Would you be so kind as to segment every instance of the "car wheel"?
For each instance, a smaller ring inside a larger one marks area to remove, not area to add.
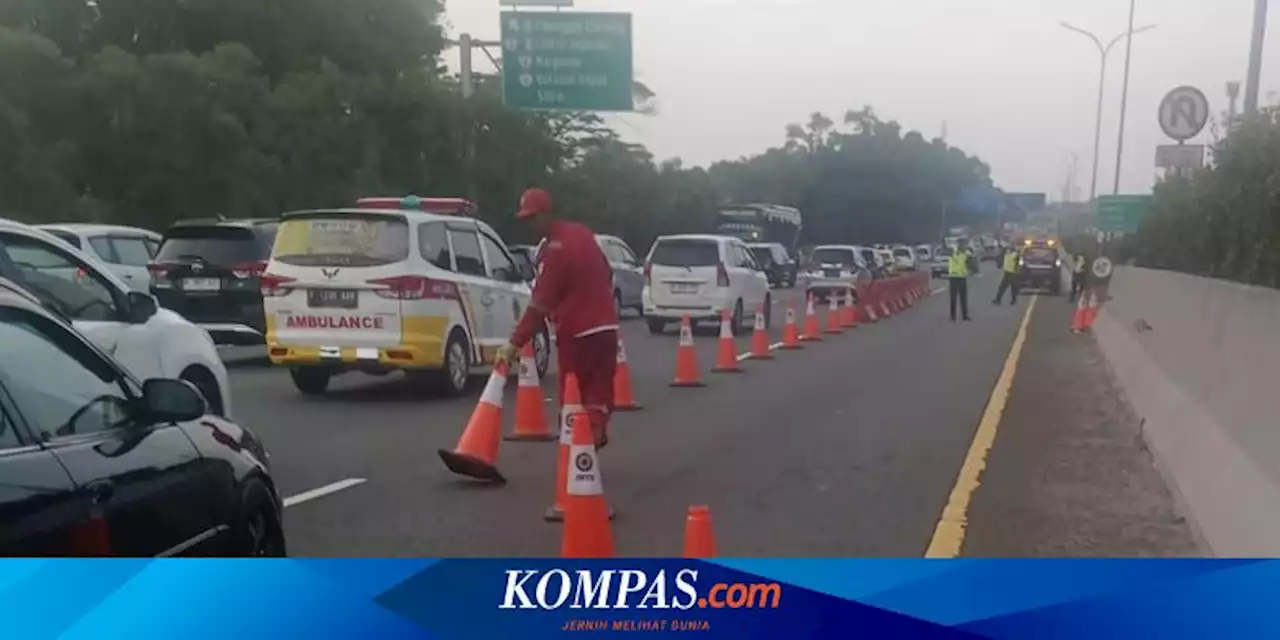
[[[236,536],[235,555],[242,557],[283,557],[287,556],[285,540],[279,517],[278,510],[270,492],[262,481],[255,478],[247,480],[244,486],[243,509],[243,518]]]
[[[324,395],[333,373],[327,370],[316,368],[296,368],[290,368],[290,376],[295,386],[303,395],[312,396]]]
[[[744,318],[743,307],[743,303],[741,299],[736,301],[732,317],[731,318],[731,333],[734,337],[738,337],[742,333]]]
[[[622,305],[621,294],[616,288],[613,294],[615,306],[615,315],[620,319],[621,319],[624,309]]]
[[[550,339],[548,331],[545,328],[534,335],[533,344],[535,364],[539,380],[544,380],[549,367],[550,355],[551,351],[550,344]]]
[[[666,320],[659,318],[646,318],[646,323],[651,334],[655,335],[659,335],[663,334],[666,324]]]
[[[471,364],[469,355],[469,345],[465,336],[460,329],[455,329],[450,335],[445,348],[443,366],[439,371],[432,372],[432,381],[435,388],[448,397],[456,397],[462,395],[466,390],[470,375]]]
[[[179,379],[192,383],[205,399],[208,412],[219,417],[226,417],[223,400],[215,378],[207,369],[197,366],[190,366],[179,375]]]

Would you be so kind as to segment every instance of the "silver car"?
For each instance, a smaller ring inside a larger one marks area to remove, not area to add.
[[[612,268],[614,276],[614,295],[619,315],[626,309],[634,309],[639,314],[643,314],[643,292],[645,279],[642,265],[628,245],[619,238],[608,235],[597,234],[597,242]]]

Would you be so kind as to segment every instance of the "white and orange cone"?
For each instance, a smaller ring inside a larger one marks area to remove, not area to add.
[[[734,319],[729,310],[722,310],[718,350],[717,363],[713,368],[713,372],[722,373],[739,373],[743,371],[738,362],[732,324]]]
[[[519,363],[519,374],[516,404],[514,431],[503,439],[510,441],[551,442],[557,437],[550,431],[544,408],[544,398],[538,375],[534,351],[531,343],[527,343],[523,349]]]
[[[504,364],[494,368],[477,405],[455,449],[451,451],[441,449],[437,452],[451,472],[478,479],[504,483],[505,479],[496,467],[501,437],[503,393],[509,372]]]

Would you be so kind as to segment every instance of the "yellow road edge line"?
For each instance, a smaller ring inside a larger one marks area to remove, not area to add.
[[[993,445],[1015,376],[1017,367],[1026,338],[1028,323],[1039,296],[1033,296],[1027,308],[1000,375],[975,433],[973,440],[925,554],[925,558],[953,558],[959,556],[965,538],[968,508],[974,494],[980,486],[980,476],[985,469],[988,453]]]

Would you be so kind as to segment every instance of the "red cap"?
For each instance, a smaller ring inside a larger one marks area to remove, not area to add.
[[[546,190],[539,188],[532,188],[526,190],[522,195],[516,218],[521,219],[540,214],[550,212],[552,207],[551,195]]]

